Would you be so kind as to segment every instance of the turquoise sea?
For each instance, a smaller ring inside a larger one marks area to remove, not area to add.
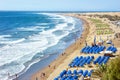
[[[75,39],[79,38],[83,30],[82,24],[83,24],[81,20],[79,19],[67,16],[65,16],[53,13],[49,13],[33,12],[13,12],[7,11],[9,12],[2,12],[1,10],[0,15],[0,80],[9,80],[15,77],[14,75],[16,74],[20,75],[24,74],[28,71],[32,71],[28,73],[30,74],[31,76],[33,72],[36,72],[39,67],[47,65],[45,63],[50,63],[53,59],[51,61],[50,57],[54,56],[52,55],[57,55],[53,57],[58,57],[67,47],[73,43],[74,43]],[[36,70],[35,69],[34,71],[32,67],[33,65]],[[8,72],[10,75],[10,77],[8,77]],[[46,61],[44,64],[40,64],[44,62],[45,61]],[[37,65],[35,64],[39,63],[39,65]],[[26,78],[24,78],[23,79],[19,79],[22,80]],[[34,65],[38,66],[36,67]],[[21,76],[24,77],[25,77],[26,76]]]

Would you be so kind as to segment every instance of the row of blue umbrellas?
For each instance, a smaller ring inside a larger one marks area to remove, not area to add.
[[[106,64],[110,57],[108,56],[98,56],[98,58],[96,58],[96,60],[92,63],[97,64],[98,62],[99,65]]]
[[[114,54],[117,50],[117,48],[113,46],[109,46],[106,50],[107,51],[112,51]]]
[[[108,56],[98,56],[94,61],[94,56],[85,56],[87,57],[82,56],[78,57],[78,56],[72,60],[72,62],[67,66],[74,67],[82,67],[86,64],[89,64],[93,61],[94,64],[97,64],[98,62],[99,65],[104,64],[106,64],[110,57]]]
[[[91,75],[93,71],[94,70],[87,71],[89,70],[83,70],[85,71],[81,70],[76,70],[72,71],[70,70],[66,71],[68,70],[63,70],[58,77],[57,77],[53,80],[79,80],[77,79],[81,76],[86,77],[86,76],[91,77]]]
[[[78,57],[77,55],[77,57],[73,59],[71,63],[68,65],[71,67],[82,67],[86,64],[90,64],[91,62],[92,60],[93,62],[94,56],[85,56],[87,57],[82,56]]]
[[[86,46],[80,51],[83,53],[95,53],[93,54],[100,53],[101,51],[105,51],[103,50],[107,47],[103,46],[96,45],[92,46]]]

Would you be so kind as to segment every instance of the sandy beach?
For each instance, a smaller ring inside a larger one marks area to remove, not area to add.
[[[91,63],[92,67],[88,67],[88,65],[85,65],[85,67],[73,68],[69,68],[68,64],[77,56],[89,56],[87,55],[91,56],[94,56],[96,58],[101,55],[105,55],[103,53],[101,54],[86,54],[80,53],[80,51],[85,45],[85,40],[87,41],[88,45],[91,45],[93,42],[95,34],[96,36],[96,42],[99,42],[99,39],[101,36],[102,40],[107,41],[107,36],[111,36],[108,38],[113,41],[114,45],[116,46],[118,50],[116,54],[116,55],[120,55],[120,39],[118,38],[119,39],[114,38],[115,33],[118,33],[120,30],[117,26],[113,24],[107,19],[96,17],[91,17],[88,15],[103,15],[105,14],[115,16],[113,15],[117,15],[120,16],[120,13],[118,12],[111,12],[107,13],[84,13],[80,14],[76,13],[77,14],[73,13],[63,14],[62,15],[75,17],[81,19],[83,22],[84,26],[84,30],[80,38],[76,40],[76,42],[74,43],[66,49],[64,53],[63,53],[55,60],[43,69],[39,71],[33,75],[31,76],[31,80],[52,80],[59,75],[62,70],[68,69],[73,70],[75,69],[80,70],[80,69],[84,70],[88,69],[87,70],[95,69],[97,68],[96,65],[92,64]],[[96,32],[96,27],[95,25],[89,18],[97,19],[100,20],[106,24],[109,24],[110,31],[111,29],[113,33],[109,34],[97,35]],[[92,76],[92,80],[100,80],[99,78],[93,77]],[[45,75],[44,76],[40,75],[42,74],[45,73]]]

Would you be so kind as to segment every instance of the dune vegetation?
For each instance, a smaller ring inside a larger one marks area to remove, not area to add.
[[[105,23],[98,19],[89,18],[89,20],[90,20],[95,24],[96,28],[96,34],[99,35],[108,34],[112,34],[113,32],[109,27],[109,25]]]
[[[99,66],[97,70],[95,72],[100,78],[101,76],[101,80],[120,80],[120,67],[119,69],[120,65],[120,55],[119,57],[112,60],[108,63],[109,64]]]
[[[104,75],[103,75],[102,80],[120,80],[120,67],[119,69],[120,65],[120,57],[117,58],[113,60],[111,60],[110,65],[109,63],[106,69],[103,74],[106,74]]]

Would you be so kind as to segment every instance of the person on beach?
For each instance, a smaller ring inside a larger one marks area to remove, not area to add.
[[[43,78],[43,73],[40,73],[40,78]]]
[[[10,73],[8,71],[8,79],[10,77]]]
[[[81,41],[80,44],[81,46]]]
[[[17,77],[19,75],[15,74],[15,78],[17,79],[14,80],[18,80]]]
[[[45,75],[47,74],[43,73],[43,77],[47,76]]]
[[[46,74],[42,72],[40,75],[40,79],[42,80],[46,80],[44,79],[46,75]]]
[[[50,65],[47,66],[50,68]]]
[[[45,73],[41,73],[41,77],[44,77],[45,75]]]
[[[62,53],[62,57],[64,54],[65,53]]]
[[[54,70],[56,68],[54,65]]]
[[[66,54],[64,51],[64,56]]]
[[[38,80],[37,76],[36,79],[37,80]]]

